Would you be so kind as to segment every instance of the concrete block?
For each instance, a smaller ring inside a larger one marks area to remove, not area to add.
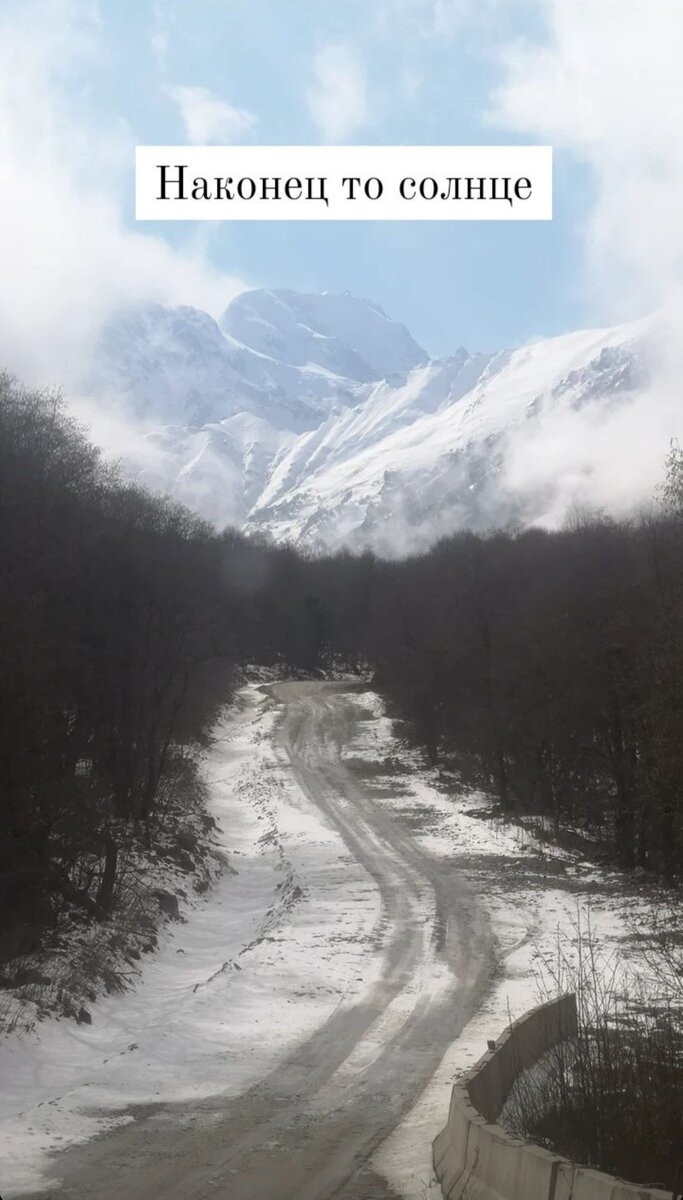
[[[440,1179],[441,1177],[439,1169],[451,1143],[450,1129],[448,1123],[434,1140],[432,1146],[432,1159],[435,1172]]]
[[[671,1200],[671,1192],[653,1189],[619,1180],[612,1176],[577,1164],[563,1163],[559,1169],[554,1200]]]

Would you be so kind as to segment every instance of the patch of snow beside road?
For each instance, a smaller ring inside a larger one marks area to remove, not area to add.
[[[274,708],[254,684],[240,693],[241,710],[228,712],[217,727],[206,765],[211,815],[218,821],[217,839],[230,864],[205,898],[184,913],[185,923],[166,926],[158,952],[145,957],[140,983],[127,994],[104,997],[91,1006],[92,1026],[50,1018],[29,1034],[12,1034],[0,1043],[0,1194],[7,1200],[46,1185],[52,1152],[134,1118],[137,1107],[243,1092],[339,1006],[365,987],[373,971],[372,935],[380,911],[377,887],[293,781],[272,740]]]
[[[496,816],[492,803],[479,793],[453,795],[444,790],[436,771],[423,769],[421,756],[398,741],[379,694],[368,692],[346,698],[355,704],[360,718],[356,736],[346,749],[347,762],[357,762],[360,772],[370,763],[373,771],[364,784],[374,790],[376,801],[402,814],[422,847],[438,858],[448,861],[473,883],[480,903],[487,910],[498,945],[498,969],[493,985],[476,1015],[448,1050],[437,1071],[415,1105],[374,1156],[373,1167],[404,1200],[440,1200],[441,1191],[432,1174],[431,1143],[446,1122],[453,1079],[481,1058],[489,1038],[496,1039],[507,1025],[542,1000],[540,976],[549,977],[542,964],[556,962],[559,937],[565,953],[571,953],[579,924],[585,937],[587,927],[605,952],[628,945],[631,922],[647,912],[648,900],[615,871],[602,870],[582,861],[576,853],[534,839],[530,831]]]
[[[285,749],[275,735],[278,709],[255,683],[240,692],[240,708],[225,713],[205,762],[211,813],[217,823],[217,841],[228,864],[210,892],[183,910],[184,923],[165,926],[159,951],[143,958],[140,982],[128,994],[104,997],[91,1006],[92,1026],[50,1018],[28,1035],[13,1034],[0,1043],[0,1194],[7,1200],[46,1185],[53,1152],[134,1119],[146,1110],[216,1096],[237,1097],[268,1073],[334,1013],[368,995],[383,966],[378,947],[382,910],[378,886],[296,781]],[[491,923],[497,943],[497,971],[479,1010],[445,1054],[435,1075],[400,1124],[375,1153],[370,1166],[405,1200],[440,1196],[431,1171],[431,1141],[446,1121],[452,1078],[480,1057],[488,1040],[538,1001],[539,965],[556,957],[558,934],[571,946],[577,920],[587,920],[606,948],[627,944],[630,919],[647,912],[647,897],[619,875],[583,863],[577,855],[537,841],[532,830],[502,821],[482,794],[452,794],[397,737],[378,694],[344,691],[351,740],[341,750],[345,768],[357,773],[368,802],[383,807],[429,856],[466,878]],[[310,1112],[321,1116],[364,1079],[427,994],[433,998],[453,984],[429,937],[434,915],[425,899],[425,942],[414,978],[377,1015],[312,1099]]]

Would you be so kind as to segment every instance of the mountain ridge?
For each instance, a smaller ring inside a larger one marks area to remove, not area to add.
[[[231,523],[315,548],[369,547],[389,556],[415,549],[441,535],[463,527],[483,529],[515,518],[525,524],[552,522],[558,505],[550,479],[527,488],[513,476],[515,444],[520,435],[533,440],[549,421],[589,425],[645,394],[651,380],[649,345],[657,322],[651,317],[626,325],[569,333],[491,354],[471,354],[462,347],[446,358],[430,359],[404,326],[391,320],[378,306],[345,293],[300,294],[289,290],[259,290],[240,294],[218,321],[199,310],[148,305],[119,313],[104,331],[86,387],[99,402],[115,403],[131,421],[145,421],[145,432],[124,456],[124,467],[145,483],[191,505],[217,524]],[[577,480],[576,499],[582,500],[581,479]]]

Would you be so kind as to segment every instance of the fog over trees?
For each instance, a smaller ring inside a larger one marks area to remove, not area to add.
[[[371,555],[306,556],[230,530],[219,533],[185,509],[139,489],[104,463],[56,394],[30,391],[6,376],[0,378],[0,818],[3,836],[0,845],[0,962],[31,949],[66,908],[106,921],[116,893],[123,838],[151,847],[164,821],[169,790],[191,794],[195,772],[191,750],[205,743],[219,707],[230,700],[248,662],[300,673],[371,668],[376,686],[430,763],[453,770],[464,783],[491,790],[507,812],[538,813],[592,835],[608,859],[673,879],[679,871],[683,831],[683,455],[672,448],[661,498],[648,516],[621,523],[579,512],[560,533],[537,530],[454,535],[406,561],[379,561]]]
[[[493,792],[504,812],[545,815],[555,824],[588,834],[608,860],[672,879],[679,873],[683,842],[683,455],[676,445],[670,452],[663,491],[649,514],[622,523],[577,509],[562,531],[496,531],[484,537],[464,532],[442,540],[424,554],[392,563],[343,555],[302,564],[320,633],[318,665],[367,663],[392,715],[401,718],[431,764],[452,770],[463,782]]]
[[[150,846],[162,821],[169,790],[192,787],[193,766],[185,751],[205,739],[219,705],[231,698],[239,666],[248,654],[265,659],[251,605],[247,544],[237,534],[220,535],[182,508],[145,493],[102,464],[97,452],[68,416],[60,399],[51,393],[27,392],[6,376],[0,380],[0,551],[3,567],[0,607],[0,799],[3,836],[0,853],[0,901],[4,930],[0,958],[31,950],[40,931],[56,919],[62,907],[77,907],[99,920],[107,918],[116,892],[122,835],[134,836]]]

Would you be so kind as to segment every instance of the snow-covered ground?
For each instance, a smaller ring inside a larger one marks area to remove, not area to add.
[[[180,1101],[220,1093],[238,1095],[331,1013],[343,994],[348,999],[369,980],[373,969],[369,940],[378,915],[378,892],[373,882],[298,789],[272,743],[273,708],[254,684],[241,692],[241,711],[229,713],[218,727],[206,767],[212,811],[229,865],[209,896],[186,914],[186,923],[168,926],[158,953],[146,957],[139,986],[122,996],[104,997],[91,1006],[92,1026],[64,1020],[45,1020],[32,1035],[12,1035],[0,1043],[0,1192],[4,1200],[32,1190],[49,1175],[50,1152],[89,1138],[107,1127],[135,1119],[135,1106],[153,1103],[165,1095]]]
[[[221,721],[206,766],[217,837],[228,864],[211,892],[184,911],[185,923],[167,926],[158,951],[143,960],[141,981],[134,991],[94,1003],[91,1026],[47,1019],[30,1035],[13,1034],[0,1044],[0,1193],[5,1200],[33,1190],[50,1178],[51,1153],[118,1124],[132,1122],[143,1106],[243,1094],[343,1006],[351,1008],[379,978],[382,915],[379,888],[296,779],[281,740],[274,736],[279,712],[255,683],[241,691],[239,706]],[[613,874],[597,871],[570,854],[539,844],[529,832],[495,820],[481,795],[453,797],[394,736],[378,695],[351,692],[342,698],[353,716],[341,760],[363,789],[428,854],[467,878],[488,916],[498,947],[497,972],[478,1012],[448,1050],[435,1075],[404,1120],[374,1155],[371,1169],[407,1200],[439,1196],[431,1178],[431,1141],[446,1120],[451,1079],[482,1054],[486,1041],[537,1001],[539,964],[555,957],[558,932],[572,941],[576,919],[587,920],[606,946],[621,944],[647,901]],[[338,1102],[347,1080],[357,1080],[385,1053],[422,994],[438,996],[440,980],[422,981],[421,974],[378,1013],[310,1102],[312,1114]],[[433,954],[422,956],[423,971],[450,973]]]
[[[415,838],[434,855],[448,861],[474,883],[480,903],[487,909],[499,948],[499,965],[495,981],[478,1012],[449,1049],[433,1079],[410,1112],[376,1154],[373,1166],[405,1200],[441,1199],[440,1187],[433,1179],[430,1143],[446,1122],[453,1077],[467,1069],[485,1052],[487,1039],[497,1037],[510,1022],[544,999],[543,981],[552,988],[551,972],[556,966],[559,940],[569,957],[579,930],[584,938],[589,932],[606,957],[616,950],[637,960],[631,941],[633,924],[648,914],[648,899],[636,888],[626,886],[619,873],[597,869],[571,853],[537,841],[524,830],[486,814],[491,805],[478,793],[454,798],[439,785],[438,773],[420,769],[420,758],[395,739],[380,696],[370,692],[349,698],[365,716],[346,752],[347,760],[376,765],[373,774],[377,801],[402,814],[413,826]]]

